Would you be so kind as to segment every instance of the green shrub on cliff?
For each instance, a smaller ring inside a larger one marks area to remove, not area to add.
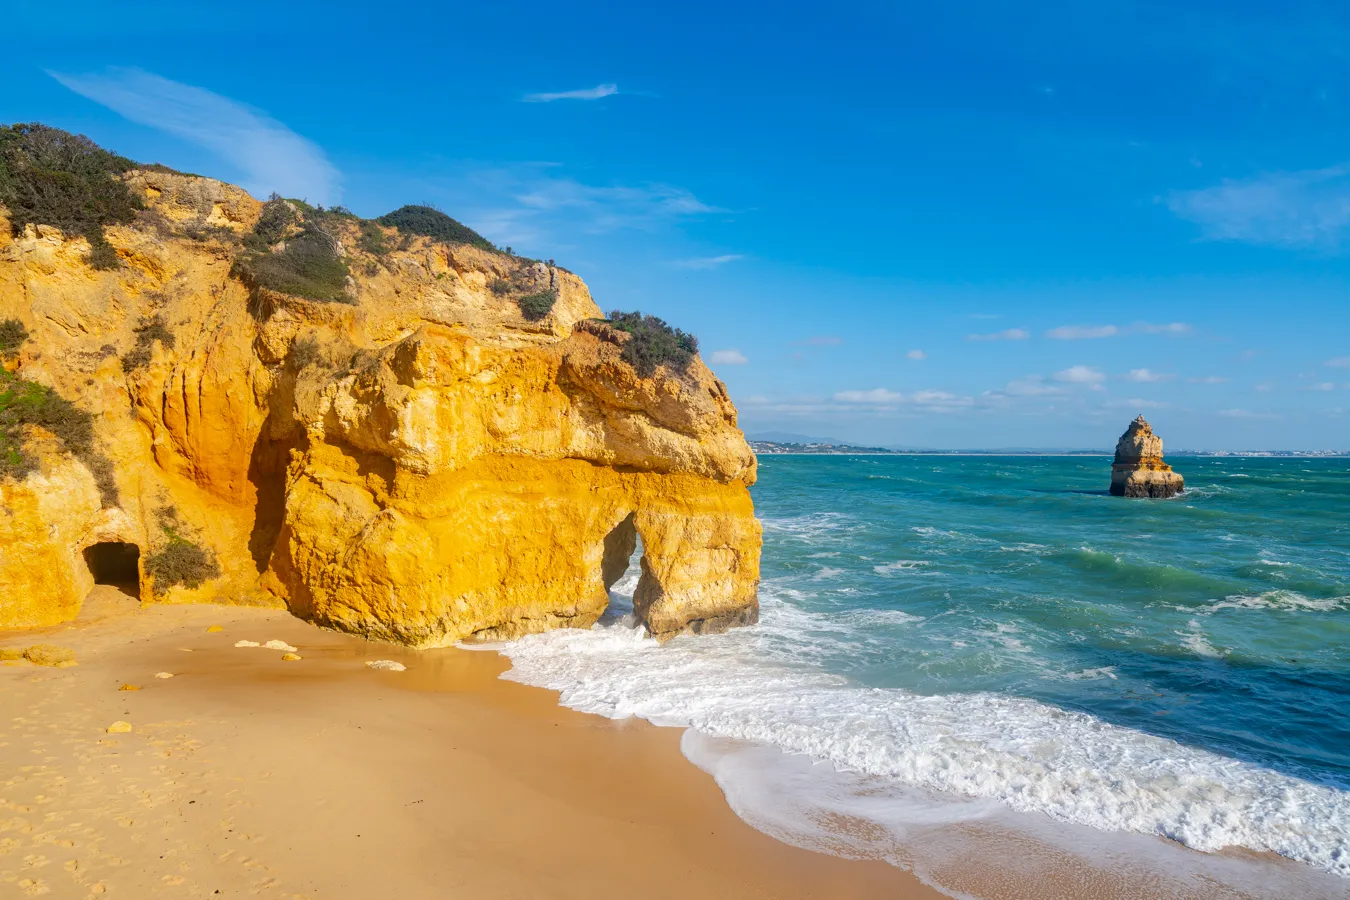
[[[28,338],[28,333],[22,322],[16,319],[0,320],[0,357],[13,355]]]
[[[638,311],[627,313],[615,310],[610,313],[608,321],[611,326],[630,335],[630,339],[624,344],[622,358],[631,364],[642,377],[650,377],[658,366],[664,365],[683,374],[698,352],[698,342],[696,337],[672,326],[656,316],[644,316]]]
[[[491,251],[496,249],[486,238],[447,215],[429,206],[421,205],[406,205],[377,219],[380,225],[397,228],[402,232],[421,235],[452,244],[469,244]]]
[[[117,506],[118,496],[110,462],[94,448],[93,415],[76,406],[46,386],[21,379],[0,367],[0,477],[22,478],[38,468],[38,460],[23,448],[25,426],[38,426],[54,435],[65,450],[84,462],[94,476],[105,506]]]
[[[265,205],[252,233],[244,239],[248,251],[235,261],[235,272],[254,285],[285,294],[321,301],[351,302],[346,286],[349,269],[346,261],[339,252],[337,241],[325,226],[326,213],[296,201],[288,201],[274,195]]]
[[[68,235],[84,235],[91,244],[90,264],[97,268],[113,268],[120,264],[115,253],[102,234],[105,225],[131,223],[142,204],[118,176],[137,166],[130,160],[104,150],[85,137],[35,123],[0,128],[0,200],[9,210],[13,232],[18,235],[28,223],[55,226]]]
[[[534,293],[519,297],[516,302],[524,318],[529,321],[538,321],[544,319],[549,313],[557,301],[557,291],[548,290]]]

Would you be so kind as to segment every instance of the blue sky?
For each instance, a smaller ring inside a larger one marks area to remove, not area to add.
[[[993,2],[802,4],[555,4],[141,3],[133,9],[71,0],[53,17],[49,4],[20,0],[8,14],[9,50],[0,121],[41,121],[83,133],[126,155],[375,216],[408,202],[430,202],[521,254],[554,259],[585,277],[602,308],[643,309],[696,333],[752,434],[780,431],[908,447],[1109,447],[1132,416],[1143,411],[1172,448],[1350,448],[1350,6],[1331,2]]]

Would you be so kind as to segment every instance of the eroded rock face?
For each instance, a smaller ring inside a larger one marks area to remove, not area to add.
[[[1148,422],[1140,415],[1133,421],[1118,441],[1112,471],[1110,494],[1133,498],[1169,498],[1184,491],[1184,479],[1163,462],[1163,447],[1161,438],[1154,434]]]
[[[760,532],[748,491],[757,470],[724,387],[698,359],[682,375],[663,368],[643,379],[620,356],[621,348],[572,327],[601,313],[580,279],[564,270],[471,247],[411,238],[377,257],[361,250],[355,222],[337,235],[351,263],[351,304],[315,302],[247,287],[231,273],[240,234],[252,228],[261,206],[238,188],[205,179],[151,172],[127,176],[150,208],[144,222],[105,229],[122,268],[98,272],[86,265],[87,242],[40,225],[12,238],[0,207],[0,319],[19,318],[30,333],[15,362],[19,376],[51,387],[95,416],[96,447],[114,466],[116,505],[102,504],[92,476],[77,459],[48,448],[41,471],[2,484],[5,506],[0,528],[0,628],[73,619],[91,580],[81,552],[100,540],[135,544],[144,560],[174,540],[188,539],[215,554],[222,573],[197,587],[160,585],[142,564],[142,600],[285,604],[299,615],[330,626],[425,647],[471,638],[497,638],[596,621],[641,535],[643,573],[634,602],[642,619],[658,638],[752,622],[757,614]],[[504,278],[547,287],[558,299],[545,319],[531,322],[491,285]]]

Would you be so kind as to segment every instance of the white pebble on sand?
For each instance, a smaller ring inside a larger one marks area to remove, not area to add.
[[[162,671],[155,674],[154,677],[158,679],[168,679],[174,677],[174,673],[166,672]]]
[[[406,667],[402,664],[398,662],[389,660],[375,660],[366,662],[366,666],[372,669],[394,671],[405,671]]]
[[[263,646],[268,649],[275,650],[281,650],[289,652],[295,652],[297,648],[279,640],[268,640]]]
[[[261,645],[257,642],[245,640],[241,640],[235,643],[234,647],[260,647]]]

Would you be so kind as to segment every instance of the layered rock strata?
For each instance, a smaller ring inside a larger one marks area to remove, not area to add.
[[[1111,495],[1135,498],[1169,498],[1184,491],[1184,478],[1163,461],[1163,446],[1161,438],[1154,434],[1148,422],[1141,415],[1132,421],[1117,443],[1110,488]]]
[[[350,267],[346,302],[311,301],[244,282],[236,262],[262,208],[242,190],[212,180],[155,171],[133,171],[124,177],[148,207],[142,221],[103,229],[121,264],[108,272],[90,268],[86,238],[31,224],[14,236],[0,206],[0,320],[18,319],[30,335],[7,365],[17,378],[51,388],[94,416],[94,448],[110,462],[116,491],[100,491],[94,472],[38,427],[27,428],[25,449],[39,460],[36,470],[0,481],[0,627],[45,625],[72,619],[98,573],[90,548],[102,543],[132,545],[142,602],[214,601],[288,606],[295,614],[332,627],[424,647],[594,623],[641,539],[641,576],[634,602],[639,618],[659,639],[756,621],[761,534],[748,491],[757,469],[724,386],[696,357],[682,372],[665,366],[644,379],[622,357],[623,340],[604,341],[573,326],[601,315],[582,280],[561,267],[380,228],[388,245],[369,251],[373,223],[339,220],[330,229]],[[214,559],[214,572],[167,583],[166,552],[189,547]],[[547,314],[532,321],[500,286],[530,284],[556,298]]]

